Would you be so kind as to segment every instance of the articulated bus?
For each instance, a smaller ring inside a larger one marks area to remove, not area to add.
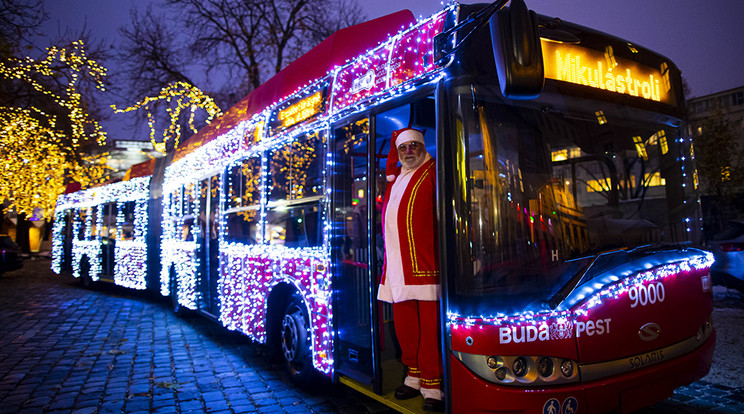
[[[53,271],[71,273],[86,284],[107,280],[134,289],[151,289],[170,299],[175,312],[198,313],[267,346],[283,361],[293,381],[301,386],[319,375],[351,387],[402,412],[420,412],[422,399],[396,401],[392,392],[404,379],[389,305],[376,300],[384,256],[380,211],[387,182],[384,171],[393,131],[410,126],[423,132],[427,151],[435,157],[441,295],[440,307],[446,410],[453,413],[490,412],[561,413],[629,412],[669,397],[674,389],[705,376],[710,368],[715,342],[710,271],[713,255],[699,248],[701,220],[691,140],[684,132],[685,107],[680,73],[674,63],[640,45],[528,10],[522,0],[475,5],[453,4],[432,16],[418,21],[406,10],[339,31],[309,51],[165,157],[131,167],[125,180],[60,196],[53,229]]]

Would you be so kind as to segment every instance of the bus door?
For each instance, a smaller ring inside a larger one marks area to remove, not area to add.
[[[72,247],[74,235],[73,231],[75,215],[75,209],[67,209],[64,214],[64,219],[65,223],[63,233],[63,251],[62,260],[60,266],[61,271],[72,271]]]
[[[334,160],[332,178],[332,217],[333,225],[332,244],[334,299],[334,319],[338,334],[335,356],[337,371],[366,385],[371,385],[373,377],[373,337],[372,308],[374,287],[369,266],[374,262],[374,251],[370,251],[370,210],[375,208],[368,178],[370,168],[368,144],[370,119],[365,117],[337,127],[332,147]]]
[[[219,314],[218,279],[219,260],[218,239],[218,220],[219,214],[218,210],[220,185],[220,175],[215,175],[200,182],[200,206],[198,220],[201,232],[199,243],[201,276],[198,288],[200,292],[198,306],[199,310],[216,318]]]
[[[100,230],[99,234],[101,238],[102,256],[102,275],[112,279],[114,278],[115,258],[116,229],[117,203],[107,203],[103,205],[103,216],[102,227]]]
[[[369,386],[377,394],[392,398],[393,391],[400,385],[405,373],[395,335],[391,305],[377,300],[377,288],[382,274],[384,262],[384,243],[382,235],[382,204],[387,183],[385,170],[392,132],[409,126],[424,131],[427,150],[432,155],[436,154],[435,106],[433,97],[429,96],[383,112],[370,119],[363,117],[335,129],[334,164],[332,188],[333,216],[332,256],[334,260],[334,314],[338,335],[336,358],[338,372]]]

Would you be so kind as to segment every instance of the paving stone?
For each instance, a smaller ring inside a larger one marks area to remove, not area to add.
[[[0,413],[88,414],[93,412],[134,414],[151,412],[156,414],[219,413],[380,413],[389,411],[375,402],[338,385],[330,385],[313,394],[288,386],[281,365],[268,362],[266,349],[235,333],[225,331],[203,318],[180,318],[173,315],[168,301],[114,287],[81,289],[71,277],[50,274],[48,260],[28,260],[21,271],[0,274]],[[677,391],[672,398],[639,413],[657,414],[728,413],[744,413],[744,390],[699,381]]]
[[[183,412],[184,411],[203,410],[203,406],[201,401],[197,400],[191,400],[189,401],[185,401],[180,403],[180,408]]]

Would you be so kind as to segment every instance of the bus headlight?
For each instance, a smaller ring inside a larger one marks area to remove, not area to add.
[[[461,352],[452,353],[469,369],[478,376],[492,383],[502,385],[526,387],[565,384],[578,382],[580,378],[578,371],[578,366],[575,361],[563,358],[547,356],[512,356],[472,354]]]
[[[516,376],[519,377],[523,377],[527,372],[527,363],[523,357],[518,357],[514,362],[512,366],[513,371]]]
[[[569,378],[573,376],[574,372],[574,366],[572,361],[568,360],[563,360],[560,366],[561,372],[564,377]]]
[[[538,362],[537,366],[538,372],[541,376],[545,378],[549,378],[553,374],[554,368],[554,364],[551,358],[547,357],[542,357]]]

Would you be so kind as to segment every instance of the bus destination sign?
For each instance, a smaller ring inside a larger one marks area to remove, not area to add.
[[[553,42],[545,39],[541,39],[546,78],[567,82],[669,104],[673,104],[667,64],[663,64],[658,68],[649,67],[628,59],[616,57],[611,46],[607,46],[603,52],[576,45]]]
[[[273,113],[270,121],[270,125],[272,134],[284,130],[324,112],[325,108],[325,99],[327,87],[324,86],[319,89],[311,91],[298,98],[288,101],[287,104],[281,106]]]

